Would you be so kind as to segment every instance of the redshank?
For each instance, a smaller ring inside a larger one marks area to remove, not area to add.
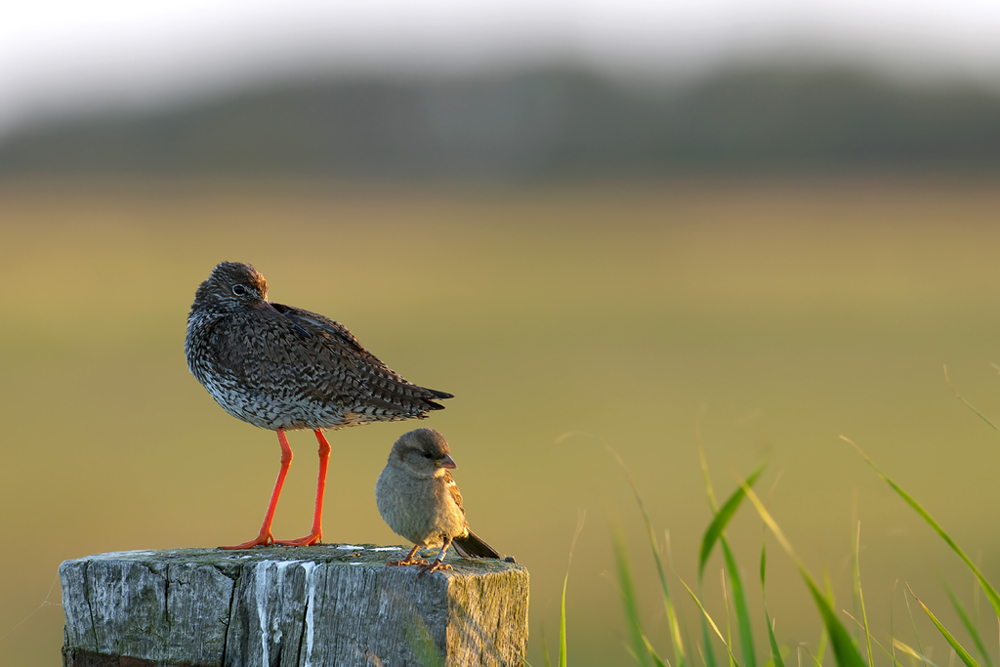
[[[267,280],[251,265],[224,261],[215,267],[208,279],[199,285],[188,319],[185,349],[189,370],[226,412],[257,427],[276,431],[281,449],[281,465],[258,537],[224,549],[242,549],[271,544],[306,546],[322,541],[322,507],[330,447],[322,431],[382,421],[424,418],[429,410],[444,409],[434,400],[452,398],[451,394],[418,386],[401,377],[364,348],[344,326],[321,315],[267,300]],[[292,457],[285,430],[313,429],[319,443],[319,472],[312,532],[300,539],[275,541],[271,534],[271,523]]]

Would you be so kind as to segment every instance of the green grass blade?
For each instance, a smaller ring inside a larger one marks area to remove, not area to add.
[[[828,601],[823,595],[805,566],[777,524],[750,487],[743,482],[742,487],[764,521],[768,526],[782,547],[795,563],[819,611],[832,646],[837,663],[842,667],[866,667],[862,658],[844,625],[840,622]]]
[[[912,596],[923,609],[934,624],[952,647],[956,654],[960,657],[967,667],[980,667],[978,662],[963,648],[940,622],[927,606],[913,593],[912,589],[907,585],[907,588]]]
[[[661,593],[668,619],[677,667],[687,667],[687,663],[678,618],[669,589],[665,573],[661,551],[650,519],[643,500],[633,476],[618,452],[609,445],[605,445],[607,449],[615,458],[625,474],[644,520],[658,574],[661,587]]]
[[[541,638],[545,667],[552,667],[550,660],[549,653],[544,631],[544,625],[541,634]]]
[[[919,636],[908,598],[904,595],[904,601],[906,605],[908,613],[917,643],[919,656],[923,656],[924,652],[922,647],[922,643]],[[925,667],[926,667],[928,663],[932,664],[930,660],[924,659]]]
[[[893,639],[894,648],[898,649],[904,653],[911,656],[914,660],[919,660],[932,667],[938,667],[935,663],[921,653],[897,639]]]
[[[824,568],[824,583],[826,598],[831,608],[836,608],[835,595],[833,589],[832,582],[829,575],[829,571]],[[825,653],[828,647],[829,641],[828,635],[824,627],[821,631],[816,656],[819,663],[821,664],[825,658]]]
[[[821,665],[825,657],[825,653],[829,643],[828,634],[824,628],[821,632],[816,655],[817,662]]]
[[[887,649],[875,638],[871,636],[870,641],[872,642],[890,658],[895,665],[902,667],[902,666],[895,658],[894,654]],[[848,616],[859,628],[863,629],[863,623],[845,610],[842,610],[844,614]]]
[[[770,662],[775,667],[785,667],[780,652],[773,630],[773,624],[768,611],[766,600],[766,534],[762,546],[760,564],[760,577],[762,594],[764,605],[765,620],[767,625],[770,648],[771,648],[771,658]]]
[[[717,512],[704,535],[699,555],[699,580],[703,577],[704,568],[710,556],[715,544],[736,512],[745,495],[742,487],[738,487]],[[752,487],[755,482],[765,468],[766,464],[761,464],[746,480],[747,485]]]
[[[768,630],[770,646],[771,646],[772,656],[768,664],[773,665],[773,667],[784,667],[784,663],[781,657],[780,647],[778,645],[773,630],[773,621],[768,618]]]
[[[586,511],[581,511],[578,516],[578,522],[570,547],[566,573],[562,593],[560,615],[559,652],[558,663],[559,667],[567,667],[567,643],[566,620],[566,600],[569,572],[571,568],[572,560],[576,545],[585,523]],[[552,667],[548,664],[549,660],[547,646],[545,648],[546,665]]]
[[[736,562],[724,536],[720,538],[720,543],[729,572],[730,585],[733,593],[733,605],[735,610],[743,660],[743,664],[747,667],[756,667],[755,652],[748,605]]]
[[[613,543],[617,575],[629,633],[636,661],[644,667],[652,667],[650,653],[646,648],[646,644],[640,622],[638,608],[624,537],[617,530],[613,535]]]
[[[709,664],[703,652],[703,646],[710,646],[708,639],[707,633],[703,638],[703,642],[700,644],[697,643],[691,644],[698,652],[699,655],[702,659],[702,663],[706,665]],[[703,625],[703,628],[707,628],[707,625]],[[714,658],[713,663],[714,665]]]
[[[667,613],[669,626],[674,650],[675,661],[678,667],[688,667],[679,621],[667,588],[665,579],[661,583],[663,590],[664,605]]]
[[[712,646],[711,637],[707,620],[704,616],[701,616],[702,637],[703,657],[706,667],[718,667]]]
[[[766,578],[766,528],[765,530],[762,542],[762,546],[759,570],[762,593],[765,603],[765,612],[766,610],[766,590],[765,586]]]
[[[543,637],[543,655],[546,667],[552,667],[548,653],[548,649]]]
[[[566,628],[566,596],[568,581],[568,571],[564,579],[561,604],[560,631],[559,662],[559,667],[567,667],[567,651]]]
[[[865,664],[845,627],[836,617],[835,613],[814,583],[803,568],[799,569],[806,581],[807,585],[820,612],[838,664],[842,667],[865,667]]]
[[[648,651],[654,663],[655,667],[669,667],[658,655],[654,648],[645,635],[642,636],[643,640]]]
[[[962,396],[955,388],[948,375],[946,364],[944,367],[944,373],[946,382],[958,399],[978,416],[995,430],[1000,430],[995,424],[980,411]]]
[[[882,472],[857,444],[844,436],[840,437],[853,446],[878,475],[925,520],[965,563],[970,570],[974,573],[998,616],[1000,618],[1000,596],[975,565],[954,541],[931,516],[928,512],[891,479]]]
[[[896,657],[896,653],[894,627],[894,603],[896,586],[898,583],[898,578],[893,586],[892,595],[890,599],[889,614],[889,621],[890,627],[889,631],[890,635],[890,643],[892,651],[892,657],[893,663],[897,662]]]
[[[724,568],[720,571],[721,579],[721,589],[723,597],[726,614],[726,645],[731,648],[733,645],[731,629],[732,631],[730,612],[730,605],[728,593],[728,589],[726,578],[726,571]],[[735,660],[730,649],[730,667],[735,667]]]
[[[985,661],[988,667],[992,667],[993,664],[989,654],[986,649],[976,625],[965,610],[949,585],[945,581],[941,581],[953,606],[960,618],[964,626],[971,637],[977,649]]]
[[[809,652],[807,647],[800,645],[799,660],[799,667],[801,667],[801,650],[805,650],[810,657],[813,661],[816,667],[823,667],[821,660],[816,656]]]
[[[679,580],[701,611],[703,616],[707,621],[709,625],[723,644],[727,648],[731,663],[736,667],[740,667],[738,662],[730,646],[714,621],[699,599],[688,585],[681,579]],[[706,646],[710,645],[707,641]]]
[[[860,533],[861,525],[859,521],[852,557],[853,563],[853,580],[855,592],[860,605],[862,620],[862,627],[865,635],[868,657],[870,666],[874,667],[874,663],[871,645],[871,637],[864,602],[860,573]]]
[[[717,513],[718,509],[707,461],[701,439],[700,430],[700,423],[697,428],[696,438],[700,464],[703,474],[703,478],[707,494],[713,514]]]
[[[980,620],[980,613],[979,611],[980,607],[979,603],[980,599],[980,588],[977,584],[979,583],[973,580],[973,603],[972,607],[973,613],[973,624],[978,628]],[[977,555],[977,568],[981,563],[981,551]]]

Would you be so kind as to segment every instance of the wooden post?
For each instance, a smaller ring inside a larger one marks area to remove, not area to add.
[[[367,545],[325,545],[299,548],[272,547],[241,551],[186,549],[100,554],[62,563],[60,570],[65,623],[64,667],[210,667],[401,667],[409,665],[521,666],[527,647],[528,571],[522,566],[502,561],[446,558],[454,569],[417,578],[416,567],[385,567],[385,561],[403,557],[405,549]]]

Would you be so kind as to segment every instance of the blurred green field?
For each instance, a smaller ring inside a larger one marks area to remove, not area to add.
[[[63,618],[57,588],[46,598],[62,560],[96,552],[230,544],[255,536],[279,462],[276,437],[227,416],[187,372],[182,350],[186,317],[195,288],[219,260],[250,261],[268,277],[272,300],[318,311],[346,324],[367,347],[410,380],[457,395],[424,424],[441,430],[450,441],[471,524],[482,537],[528,566],[532,576],[530,662],[541,665],[541,636],[556,644],[562,579],[579,509],[589,512],[569,576],[569,649],[573,666],[630,663],[614,577],[609,525],[620,521],[628,538],[647,629],[662,654],[669,653],[667,628],[643,528],[624,476],[603,445],[619,450],[635,475],[656,526],[668,530],[679,575],[694,583],[700,535],[711,519],[695,448],[698,420],[719,495],[725,496],[763,458],[772,460],[757,489],[815,574],[827,569],[843,606],[849,607],[852,519],[863,521],[861,559],[869,621],[887,633],[891,606],[903,626],[902,581],[950,620],[940,576],[971,600],[971,579],[957,560],[840,439],[846,433],[925,506],[995,582],[1000,578],[1000,436],[955,399],[941,374],[944,363],[957,387],[987,415],[1000,416],[1000,311],[1000,190],[996,178],[679,181],[631,185],[482,188],[336,186],[321,182],[0,182],[0,274],[4,305],[0,323],[0,520],[0,663],[14,665],[59,665]],[[372,488],[393,440],[417,423],[378,424],[332,433],[325,541],[400,543],[378,516]],[[789,560],[772,549],[767,598],[780,642],[816,646],[820,620]],[[278,538],[304,535],[310,524],[316,465],[312,435],[292,433],[295,458],[274,523]],[[751,574],[760,552],[761,522],[745,507],[728,531],[738,559]],[[715,557],[705,598],[724,619]],[[923,647],[947,663],[945,642],[927,632]],[[681,601],[694,633],[695,607]]]

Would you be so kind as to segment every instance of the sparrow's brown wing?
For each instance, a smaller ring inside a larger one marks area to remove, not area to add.
[[[463,536],[455,536],[452,543],[459,555],[465,558],[483,558],[500,559],[499,553],[469,529],[467,520],[466,523],[467,534]],[[446,469],[444,477],[446,485],[454,502],[462,512],[464,518],[465,513],[462,496],[450,472]]]
[[[455,537],[452,543],[457,553],[464,558],[479,558],[500,559],[500,554],[492,547],[470,530],[465,537]]]
[[[463,504],[463,498],[449,470],[445,470],[444,476],[446,487],[451,496],[452,499],[464,516],[465,512]]]

